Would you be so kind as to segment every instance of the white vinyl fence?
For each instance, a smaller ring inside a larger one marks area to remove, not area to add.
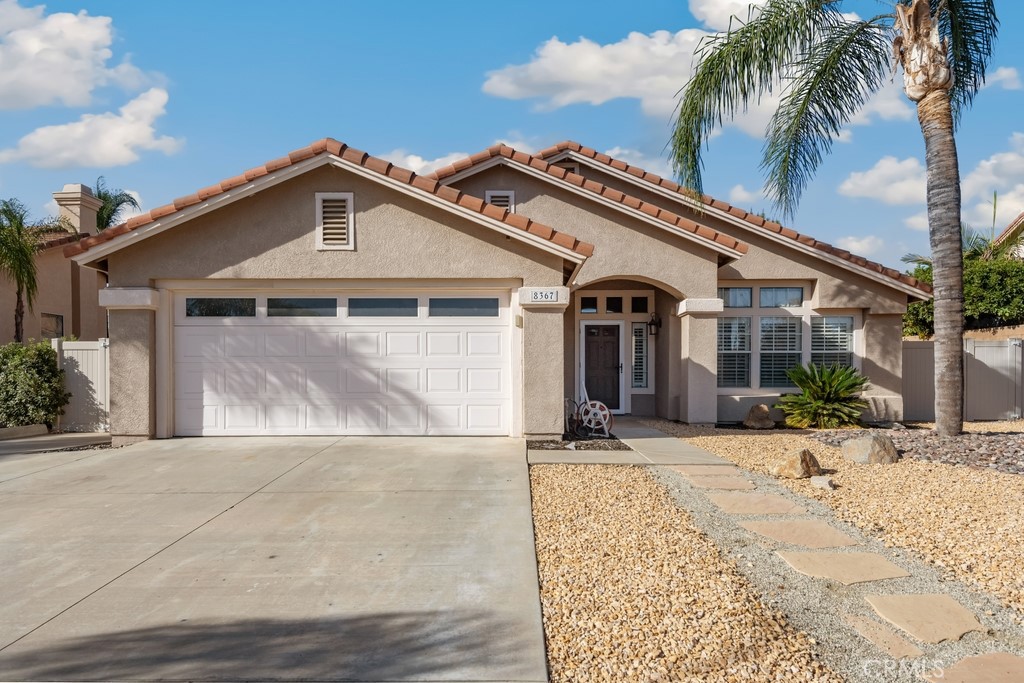
[[[60,431],[79,432],[109,432],[109,343],[107,339],[86,342],[55,339],[52,344],[57,353],[59,367],[64,368],[66,388],[72,395],[71,399],[58,423]]]
[[[1003,420],[1020,418],[1024,409],[1024,379],[1021,374],[1024,367],[1024,346],[1020,339],[1000,340],[983,340],[965,339],[964,369],[965,373],[964,411],[966,420]],[[934,343],[930,341],[904,341],[903,346],[903,378],[904,416],[905,420],[934,421]]]

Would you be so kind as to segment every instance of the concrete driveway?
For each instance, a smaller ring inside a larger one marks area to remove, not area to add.
[[[0,680],[167,680],[546,681],[525,446],[521,440],[493,438],[392,438],[280,437],[183,439],[148,442],[117,450],[2,456],[0,464]]]

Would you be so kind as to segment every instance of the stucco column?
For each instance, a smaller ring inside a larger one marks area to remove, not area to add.
[[[683,376],[685,384],[680,396],[680,420],[690,424],[714,424],[717,420],[717,314],[723,310],[723,302],[719,299],[687,299],[679,303],[676,314],[680,316],[682,350],[684,358]]]
[[[870,384],[862,397],[870,404],[865,419],[876,421],[899,421],[903,420],[902,341],[902,314],[885,315],[865,314],[863,332],[862,372],[870,378]]]
[[[155,370],[156,346],[155,313],[159,306],[158,290],[149,288],[107,288],[99,292],[100,303],[109,311],[110,343],[110,423],[113,445],[122,445],[153,438],[155,434],[156,418],[155,404],[156,374]]]
[[[523,311],[523,393],[523,433],[527,438],[560,438],[564,430],[564,322],[563,318],[569,301],[569,292],[567,287],[531,287],[519,289],[519,303]]]

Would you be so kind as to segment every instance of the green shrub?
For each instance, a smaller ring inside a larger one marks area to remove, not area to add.
[[[809,364],[792,368],[786,374],[803,393],[783,395],[775,407],[783,411],[787,426],[802,428],[835,428],[854,425],[858,423],[861,412],[867,407],[867,403],[859,398],[859,393],[868,385],[868,380],[854,368],[840,365],[822,366]]]
[[[53,425],[72,395],[65,391],[63,370],[58,370],[56,352],[48,342],[26,344],[12,343],[0,347],[0,427],[13,427],[40,424]]]

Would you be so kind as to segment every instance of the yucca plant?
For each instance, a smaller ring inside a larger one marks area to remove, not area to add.
[[[775,406],[783,411],[787,426],[799,428],[836,428],[857,425],[862,411],[869,405],[858,395],[868,384],[868,380],[854,368],[843,365],[820,366],[812,363],[805,366],[796,366],[787,372],[788,377],[801,390],[800,394],[783,395]]]

